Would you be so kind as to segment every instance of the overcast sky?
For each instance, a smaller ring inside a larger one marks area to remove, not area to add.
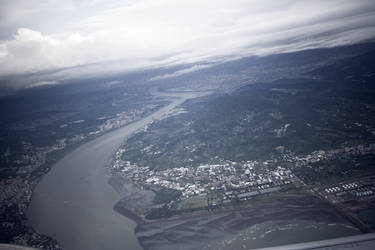
[[[203,61],[208,62],[216,62],[228,57],[235,57],[247,55],[263,55],[281,52],[357,43],[375,37],[375,0],[212,0],[126,0],[122,1],[100,0],[0,0],[0,78],[10,75],[34,73],[45,74],[47,78],[39,84],[56,82],[67,77],[76,77],[93,74],[120,72],[147,67],[164,66],[188,63],[198,64]],[[187,72],[206,67],[199,65],[181,72]]]

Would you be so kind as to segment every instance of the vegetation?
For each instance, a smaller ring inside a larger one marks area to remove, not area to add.
[[[278,148],[291,151],[297,154],[308,154],[316,150],[327,150],[352,145],[375,143],[375,99],[369,98],[375,94],[375,89],[369,88],[361,90],[351,83],[335,83],[319,80],[297,79],[279,80],[269,84],[256,84],[244,87],[233,94],[214,97],[185,105],[186,113],[154,123],[147,131],[140,133],[129,139],[125,149],[124,159],[152,168],[161,169],[185,166],[196,166],[200,164],[215,163],[217,156],[222,159],[236,161],[262,159],[266,160],[281,154]]]
[[[318,162],[310,165],[295,169],[294,172],[307,183],[312,184],[325,184],[336,183],[357,176],[368,175],[375,172],[374,164],[375,160],[375,155],[366,155],[364,156],[359,156],[351,158],[336,159],[336,160]]]
[[[154,189],[155,195],[153,202],[156,204],[166,204],[170,202],[170,201],[174,201],[178,199],[180,197],[181,193],[181,191],[176,190],[172,189],[165,188],[155,191]]]

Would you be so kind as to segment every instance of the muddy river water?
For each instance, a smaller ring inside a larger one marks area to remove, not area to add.
[[[99,137],[82,145],[58,161],[42,179],[35,189],[27,214],[30,225],[39,232],[54,237],[66,249],[70,250],[89,249],[93,250],[98,249],[141,249],[139,244],[134,234],[135,222],[117,213],[113,209],[114,204],[121,198],[108,183],[108,175],[105,168],[111,163],[114,153],[121,145],[127,137],[149,124],[155,119],[160,119],[168,112],[188,99],[198,96],[198,93],[185,93],[167,94],[175,97],[170,104],[158,110],[145,118]]]

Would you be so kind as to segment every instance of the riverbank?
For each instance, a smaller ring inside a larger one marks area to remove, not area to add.
[[[141,215],[144,209],[153,205],[152,198],[145,195],[148,191],[137,187],[128,180],[118,178],[117,185],[122,181],[122,185],[128,194],[115,204],[114,210],[124,216],[130,218],[136,222],[135,234],[139,241],[142,248],[147,250],[176,249],[241,249],[242,245],[246,245],[247,249],[264,247],[308,241],[312,241],[354,235],[362,233],[358,229],[339,214],[329,205],[308,192],[292,192],[285,196],[277,195],[270,195],[262,202],[257,202],[252,205],[237,205],[215,210],[204,210],[192,213],[186,213],[168,218],[153,220],[147,220]]]
[[[152,221],[144,220],[129,210],[122,208],[121,213],[125,216],[130,216],[138,222],[135,231],[136,235],[142,247],[147,250],[170,249],[221,249],[239,249],[238,242],[244,243],[245,238],[247,242],[246,244],[249,248],[256,247],[262,247],[293,243],[304,241],[310,241],[360,234],[359,230],[349,223],[327,204],[311,196],[306,196],[305,198],[276,200],[271,204],[261,206],[215,211],[209,211],[199,214],[193,214]],[[296,232],[303,232],[303,236],[295,237]],[[124,200],[122,204],[128,204]],[[282,233],[283,237],[277,237]],[[319,233],[322,229],[324,234]]]

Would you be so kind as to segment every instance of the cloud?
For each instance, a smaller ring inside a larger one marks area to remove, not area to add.
[[[185,74],[193,72],[201,69],[208,68],[213,66],[213,64],[207,64],[205,65],[195,65],[191,67],[180,70],[173,72],[173,73],[156,76],[150,79],[150,81],[161,80],[169,78],[177,77],[182,75]]]
[[[30,88],[44,86],[49,85],[53,85],[59,83],[56,81],[42,81],[33,83],[32,84],[28,86]]]
[[[109,87],[123,83],[123,81],[115,80],[113,81],[109,81],[104,83],[105,86]]]
[[[108,74],[134,70],[146,67],[155,67],[188,64],[196,64],[192,68],[159,77],[163,78],[174,77],[202,67],[202,62],[217,63],[223,58],[253,55],[261,55],[321,47],[329,47],[357,43],[375,37],[375,5],[372,0],[280,0],[276,1],[268,0],[259,1],[255,0],[204,0],[177,1],[173,0],[129,0],[123,1],[105,0],[79,0],[55,1],[49,0],[31,3],[27,0],[16,0],[12,1],[0,0],[0,77],[27,74],[38,74],[47,81],[86,76],[94,74]]]

